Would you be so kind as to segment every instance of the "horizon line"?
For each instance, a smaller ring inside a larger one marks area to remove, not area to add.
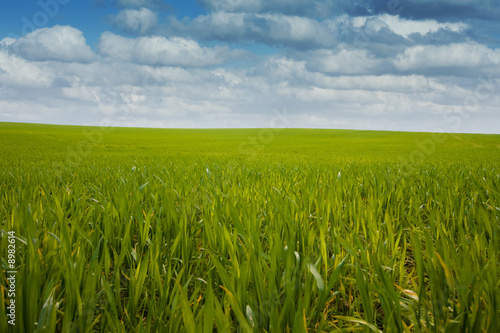
[[[63,127],[75,127],[98,128],[136,129],[174,130],[264,130],[268,129],[277,130],[315,130],[338,131],[356,131],[379,132],[410,133],[431,133],[454,134],[492,135],[500,135],[500,132],[496,133],[487,132],[461,132],[439,131],[402,130],[386,129],[370,129],[348,128],[326,128],[304,127],[152,127],[130,126],[123,126],[115,125],[111,126],[99,125],[65,124],[60,124],[36,122],[26,122],[22,121],[18,122],[14,121],[6,121],[0,120],[0,124],[13,124],[36,125],[54,126]]]

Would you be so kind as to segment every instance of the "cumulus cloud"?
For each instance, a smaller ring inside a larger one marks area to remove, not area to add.
[[[372,74],[387,71],[387,68],[384,68],[384,60],[378,58],[371,54],[367,50],[359,49],[352,49],[342,48],[334,51],[329,49],[315,50],[297,55],[303,59],[307,59],[307,66],[310,70],[327,74],[352,74]]]
[[[292,61],[302,64],[309,71],[332,76],[351,75],[355,76],[364,75],[385,75],[389,74],[400,75],[425,75],[430,77],[441,76],[450,76],[458,78],[469,77],[476,77],[480,75],[493,75],[500,76],[500,49],[491,49],[484,45],[469,41],[469,42],[438,45],[428,44],[404,47],[395,53],[379,54],[363,48],[355,48],[344,43],[333,49],[319,49],[289,53]]]
[[[313,17],[329,17],[334,9],[339,8],[334,0],[317,0],[313,1],[307,0],[202,0],[200,4],[213,11],[235,12],[246,13],[278,13],[292,16]]]
[[[500,19],[500,5],[498,0],[484,0],[480,1],[472,0],[446,0],[436,4],[434,1],[428,0],[418,0],[410,4],[409,11],[414,11],[416,15],[424,15],[425,7],[432,6],[433,11],[427,15],[434,17],[441,17],[446,18],[448,17],[462,19],[467,18],[465,19],[475,18],[489,20],[496,20]]]
[[[424,35],[437,32],[442,29],[443,30],[460,33],[469,27],[468,24],[461,22],[443,22],[441,23],[435,20],[422,20],[418,21],[402,18],[394,15],[382,14],[382,15],[367,17],[357,17],[353,19],[353,27],[366,27],[368,22],[374,18],[378,19],[378,24],[372,23],[375,32],[379,31],[381,28],[386,27],[395,33],[404,37],[407,38],[412,34],[417,34]]]
[[[439,1],[429,0],[361,0],[356,2],[357,6],[349,5],[350,0],[341,0],[339,2],[344,10],[350,15],[357,16],[367,16],[366,12],[373,14],[387,12],[406,18],[411,18],[416,20],[427,19],[435,19],[439,21],[470,19],[498,20],[500,17],[500,7],[497,0],[441,0]]]
[[[345,13],[351,16],[370,16],[385,13],[415,20],[435,19],[440,22],[445,21],[468,20],[472,18],[493,21],[500,19],[500,8],[498,0],[442,0],[438,1],[432,0],[360,0],[356,1],[348,0],[243,0],[201,0],[201,4],[211,11],[217,12],[252,13],[279,13],[287,15],[320,18],[327,18]]]
[[[121,11],[113,18],[113,22],[121,29],[127,32],[137,33],[144,34],[148,32],[157,25],[158,21],[158,14],[146,8],[141,8],[137,10],[135,9],[125,9]]]
[[[500,50],[493,50],[476,43],[471,42],[467,43],[444,45],[418,45],[407,49],[402,53],[398,55],[395,64],[396,68],[402,71],[425,72],[428,74],[433,71],[442,74],[455,75],[459,75],[472,72],[478,75],[486,69],[487,72],[496,74],[500,73],[498,69],[500,65]]]
[[[7,37],[1,40],[0,41],[0,47],[8,47],[8,46],[13,44],[18,40],[15,38]]]
[[[299,48],[305,48],[331,46],[335,44],[336,36],[336,32],[334,28],[326,22],[322,22],[309,18],[294,16],[290,16],[279,14],[257,14],[235,13],[218,12],[199,16],[189,22],[180,22],[173,18],[170,19],[170,29],[169,33],[173,33],[191,36],[208,40],[216,40],[232,42],[258,42],[273,45],[278,45],[293,46]]]
[[[4,39],[3,44],[8,46],[8,48],[11,52],[28,60],[37,61],[43,61],[54,60],[68,62],[89,62],[93,60],[95,56],[91,49],[87,44],[82,32],[75,28],[68,26],[53,26],[55,27],[38,29],[15,41],[12,39]]]
[[[274,46],[283,46],[301,50],[310,49],[333,48],[343,43],[353,45],[358,48],[367,48],[380,53],[392,53],[399,52],[402,48],[418,44],[447,43],[467,38],[463,33],[471,26],[462,22],[439,22],[435,20],[416,21],[386,14],[367,16],[351,17],[347,15],[342,15],[324,20],[318,20],[313,18],[278,14],[235,13],[223,12],[215,12],[205,15],[201,15],[191,20],[179,21],[175,18],[170,18],[168,29],[162,33],[166,35],[180,35],[197,39],[242,43],[249,43],[256,42]]]
[[[437,19],[438,21],[465,18],[500,19],[500,7],[497,0],[442,0],[438,1],[432,0],[360,0],[356,1],[346,0],[224,0],[201,0],[202,5],[212,11],[217,11],[247,13],[282,13],[288,15],[323,18],[330,17],[344,12],[352,16],[368,16],[386,12],[395,15],[400,15],[406,18],[423,19]]]
[[[341,74],[335,68],[329,73],[317,62],[322,56],[311,51],[285,56],[270,56],[248,69],[238,68],[208,68],[156,66],[101,57],[90,63],[79,63],[52,61],[38,62],[27,60],[0,48],[0,118],[5,121],[25,121],[95,125],[103,123],[124,126],[201,127],[267,127],[273,124],[273,108],[287,115],[288,127],[353,128],[405,130],[409,129],[432,130],[439,126],[446,130],[450,125],[441,116],[450,110],[460,110],[467,96],[474,97],[477,86],[481,83],[476,77],[462,78],[459,82],[446,78],[409,74],[370,74],[370,67],[356,73]],[[500,91],[500,85],[493,85],[489,88],[497,92],[486,99],[481,99],[480,106],[458,130],[494,132],[493,120],[498,119],[496,94]],[[352,50],[343,58],[341,49],[328,53],[325,48],[323,56],[339,60],[350,57],[372,57],[361,50]],[[478,127],[486,114],[491,118],[482,128]],[[488,90],[482,89],[481,94],[485,95]]]
[[[5,49],[0,49],[0,66],[3,70],[0,74],[0,86],[21,88],[33,88],[46,87],[50,85],[52,78],[46,74],[45,69],[47,65],[29,61],[14,55]]]
[[[98,47],[101,54],[112,59],[156,66],[173,66],[202,67],[220,64],[229,59],[244,55],[242,51],[231,50],[228,46],[217,46],[212,48],[206,47],[201,47],[196,41],[178,37],[165,38],[156,36],[152,37],[141,37],[134,39],[122,37],[109,32],[102,34]]]

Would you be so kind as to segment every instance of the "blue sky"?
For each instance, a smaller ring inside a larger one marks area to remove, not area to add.
[[[65,1],[60,1],[41,0],[41,6],[39,1],[15,1],[11,0],[2,2],[2,19],[0,22],[0,32],[2,36],[7,36],[12,35],[19,36],[23,34],[23,28],[30,26],[23,18],[25,18],[37,28],[36,21],[39,14],[42,20],[44,16],[49,18],[48,22],[42,27],[49,27],[57,25],[68,25],[76,28],[84,32],[88,43],[93,47],[96,45],[101,34],[104,31],[110,30],[110,25],[111,17],[119,13],[124,7],[113,1],[81,1],[73,0],[64,5]],[[187,17],[194,17],[207,12],[193,0],[184,0],[186,1],[166,2],[164,6],[157,9],[158,15],[165,17],[173,15],[180,19]]]
[[[278,112],[287,127],[375,129],[389,130],[500,133],[500,0],[354,0],[205,0],[173,1],[151,0],[43,0],[30,2],[7,0],[0,3],[0,121],[14,121],[63,124],[198,128],[217,127],[273,127]]]

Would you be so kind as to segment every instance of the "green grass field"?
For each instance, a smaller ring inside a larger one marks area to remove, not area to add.
[[[0,205],[2,269],[0,273],[1,287],[0,332],[32,332],[304,332],[339,331],[394,332],[500,332],[500,135],[408,133],[365,131],[285,129],[205,130],[116,129],[0,123]],[[16,237],[15,327],[8,324],[8,234],[14,230]]]

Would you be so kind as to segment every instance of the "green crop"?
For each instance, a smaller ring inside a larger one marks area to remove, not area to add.
[[[498,332],[500,328],[500,239],[500,135],[442,135],[439,139],[428,133],[411,133],[321,130],[275,130],[263,140],[262,130],[187,130],[107,129],[0,123],[0,217],[1,227],[0,250],[2,254],[0,332],[304,332],[338,331],[395,332]],[[16,231],[16,327],[7,324],[7,233]]]

